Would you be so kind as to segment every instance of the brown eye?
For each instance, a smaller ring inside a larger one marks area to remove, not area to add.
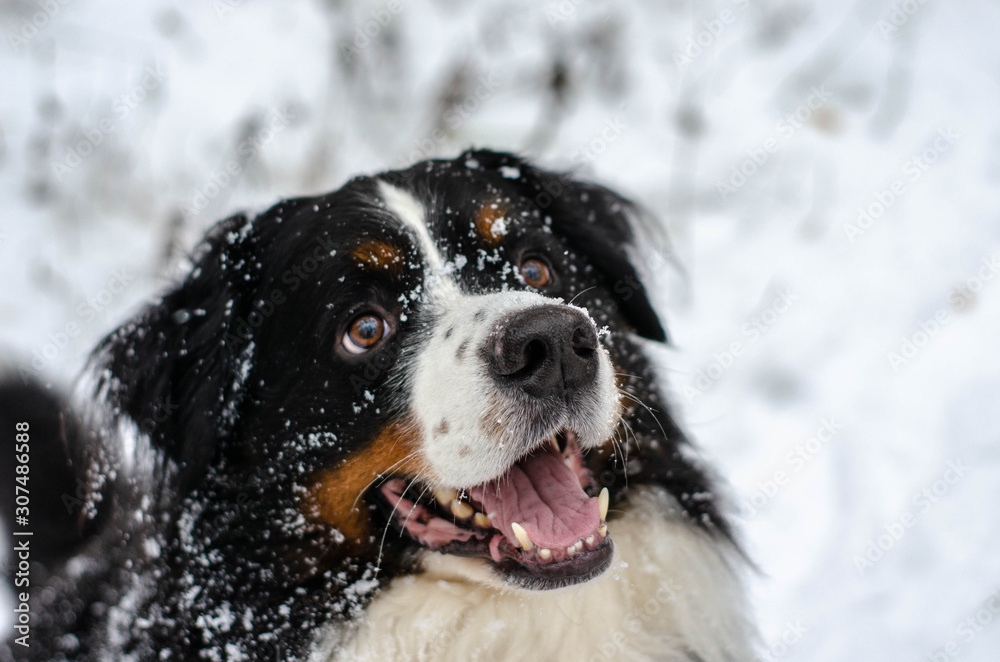
[[[359,354],[368,350],[378,343],[385,335],[388,325],[382,317],[374,313],[364,313],[353,320],[344,336],[343,341],[344,349],[353,354]]]
[[[523,278],[530,287],[541,288],[546,286],[551,283],[552,279],[549,266],[543,261],[539,259],[532,258],[526,260],[521,264],[520,271]]]

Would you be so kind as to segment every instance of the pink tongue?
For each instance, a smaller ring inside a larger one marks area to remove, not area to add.
[[[600,524],[598,499],[587,496],[576,473],[566,462],[561,454],[548,444],[515,465],[505,475],[496,480],[469,490],[470,497],[482,504],[491,517],[493,526],[501,530],[512,546],[519,547],[511,526],[512,522],[517,522],[525,529],[535,546],[552,549],[564,548],[595,533]]]

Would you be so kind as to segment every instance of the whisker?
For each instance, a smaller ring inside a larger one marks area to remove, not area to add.
[[[568,303],[567,301],[567,305],[572,304],[572,303],[576,298],[589,291],[593,289],[596,289],[597,286],[592,286],[581,291],[575,295],[574,296]]]
[[[613,449],[613,453],[614,457],[620,458],[623,468],[626,463],[626,458],[627,438],[623,444],[617,427],[611,438]]]
[[[400,502],[404,498],[406,493],[415,482],[411,480],[404,489],[399,498],[396,502],[389,516],[380,541],[379,551],[376,563],[376,572],[380,569],[385,540],[389,529],[392,525],[393,518]],[[412,507],[404,523],[405,530],[405,524],[409,517],[413,513]],[[400,531],[400,537],[404,533]],[[414,501],[414,506],[417,504]]]
[[[355,509],[364,493],[376,482],[392,471],[398,466],[418,455],[419,451],[414,451],[403,458],[394,463],[386,469],[378,473],[365,487],[360,490],[352,504],[351,509]]]
[[[640,443],[638,438],[634,430],[630,424],[623,418],[622,422],[627,430],[627,431],[631,433],[637,449],[641,449]]]
[[[414,505],[416,506],[430,488],[430,486],[425,484],[424,488],[414,501]],[[414,509],[411,509],[404,520],[403,525],[404,529],[409,519],[412,514]],[[409,489],[409,487],[413,485],[412,481],[403,492]]]
[[[352,505],[352,509],[357,506],[358,501],[365,492],[380,478],[408,460],[416,456],[420,450],[415,450],[396,462],[386,469],[381,472],[360,491]],[[394,449],[396,445],[405,435],[408,431],[405,427],[397,437],[390,449]]]
[[[621,388],[621,392],[626,396],[640,405],[652,416],[665,440],[669,438],[662,424],[654,411],[639,398],[635,395]]]
[[[628,467],[628,434],[630,432],[638,450],[640,448],[639,441],[634,431],[627,421],[623,417],[622,422],[626,431],[626,438],[624,446],[623,473],[626,489],[627,489],[629,480]]]
[[[615,375],[629,377],[641,380],[645,380],[647,379],[639,375],[629,374],[631,373],[618,372],[614,372]]]

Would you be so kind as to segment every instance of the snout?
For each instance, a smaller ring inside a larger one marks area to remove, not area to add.
[[[404,382],[412,385],[411,414],[418,428],[425,431],[422,453],[435,483],[458,489],[494,480],[563,429],[573,432],[578,446],[584,451],[608,443],[618,423],[621,404],[610,354],[601,341],[595,323],[585,311],[532,292],[509,292],[473,295],[455,292],[438,300],[429,333],[416,348],[413,371]]]
[[[503,387],[518,389],[530,397],[540,399],[565,399],[567,395],[583,389],[591,388],[597,377],[599,367],[598,340],[596,330],[591,319],[579,310],[563,305],[542,305],[515,312],[499,320],[485,347],[486,361],[493,379]]]

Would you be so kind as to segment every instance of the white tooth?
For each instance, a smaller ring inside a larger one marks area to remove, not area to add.
[[[534,546],[525,529],[517,522],[512,522],[511,527],[514,534],[520,544],[525,551],[531,551]]]
[[[436,498],[443,504],[447,506],[449,504],[458,497],[458,491],[452,488],[442,488],[438,487],[433,489],[433,492]]]
[[[475,524],[483,528],[490,528],[492,524],[488,516],[480,512],[476,512],[473,519]]]
[[[550,549],[544,548],[540,548],[538,553],[540,557],[544,560],[549,560],[552,554]]]
[[[595,541],[595,537],[596,536],[592,535],[588,537],[585,540],[586,545],[589,546],[593,545]]]
[[[604,521],[606,520],[609,504],[609,492],[607,487],[603,487],[601,491],[599,497],[600,520]]]
[[[568,556],[571,556],[575,554],[576,550],[575,545],[571,545],[566,548],[566,552]]]
[[[451,512],[457,517],[465,519],[472,516],[475,511],[469,504],[456,500],[451,502]]]
[[[603,524],[599,527],[598,532],[599,534],[602,538],[607,536],[607,524]]]
[[[584,544],[582,540],[578,540],[575,544],[574,547],[577,552],[582,550]]]

